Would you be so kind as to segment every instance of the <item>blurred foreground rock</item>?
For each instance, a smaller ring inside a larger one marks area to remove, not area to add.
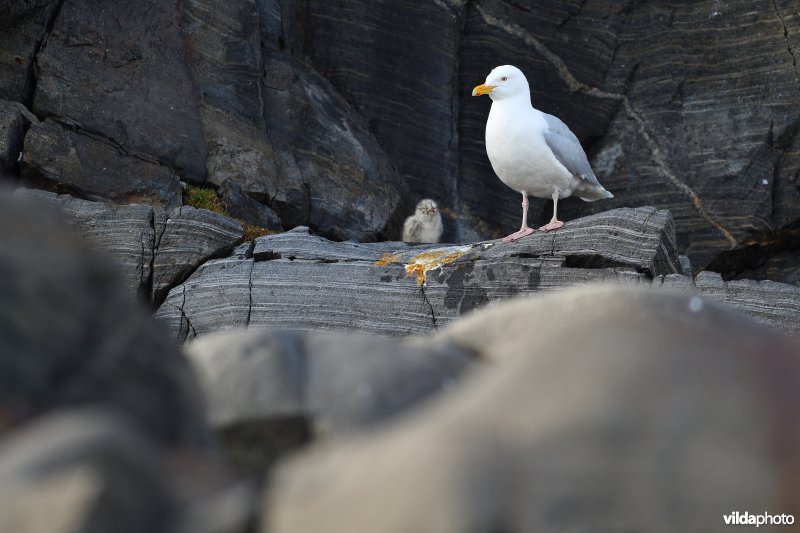
[[[41,196],[0,191],[0,330],[0,531],[23,533],[163,532],[168,533],[241,533],[253,529],[254,493],[250,482],[234,479],[215,451],[195,377],[185,359],[140,303],[127,294],[124,278],[116,275],[111,261],[106,261],[74,232],[68,230],[56,210],[36,198]],[[129,225],[136,234],[136,219],[153,224],[153,210],[147,206],[113,206],[52,195],[51,202],[79,208],[88,220],[72,220],[89,238],[105,229],[124,233],[122,226]],[[111,226],[88,214],[116,212],[119,217]]]
[[[204,447],[209,440],[195,382],[187,365],[172,342],[125,290],[123,280],[74,233],[64,228],[62,220],[40,203],[18,195],[12,196],[2,192],[0,198],[0,367],[0,434],[33,417],[59,407],[93,404],[112,406],[129,416],[149,436],[159,442]],[[126,219],[142,220],[137,205],[119,208],[120,219],[109,222],[114,231],[121,231],[120,225],[131,225],[136,238],[140,238],[140,229]],[[69,205],[72,200],[67,197],[63,202]],[[113,231],[103,238],[115,237]]]
[[[0,444],[0,531],[19,533],[71,533],[113,531],[119,533],[173,533],[178,515],[177,501],[171,491],[158,448],[141,436],[122,418],[99,410],[85,409],[81,410],[66,410],[56,415],[51,414],[15,433]]]
[[[265,470],[279,453],[321,436],[327,437],[375,425],[412,408],[427,398],[454,387],[459,375],[470,366],[471,359],[468,352],[454,346],[439,344],[435,346],[367,336],[259,330],[219,332],[197,340],[187,346],[187,355],[197,374],[205,393],[211,423],[233,460],[250,467]]]
[[[121,531],[214,533],[348,531],[574,531],[580,529],[698,531],[720,530],[722,514],[741,508],[791,512],[800,505],[800,433],[795,428],[800,412],[800,361],[796,345],[713,302],[725,300],[788,332],[796,300],[781,283],[726,282],[708,273],[693,279],[677,274],[686,266],[675,253],[669,213],[648,208],[618,210],[571,222],[564,231],[505,245],[493,242],[451,247],[414,247],[392,243],[333,243],[302,229],[239,245],[241,227],[222,217],[183,206],[168,216],[148,206],[113,206],[40,191],[0,195],[0,494],[0,530],[18,533]],[[279,322],[297,329],[362,329],[383,323],[385,334],[408,318],[390,306],[414,299],[426,318],[441,311],[453,325],[433,336],[406,340],[279,330],[218,333],[200,338],[187,347],[191,365],[129,293],[161,269],[177,279],[208,254],[232,249],[228,257],[207,261],[168,297],[164,305],[186,308],[177,326],[194,335],[195,324],[229,327]],[[634,282],[493,304],[459,321],[455,318],[492,300],[599,279]],[[122,244],[120,258],[140,247],[140,258],[119,277],[98,254],[109,235]],[[213,452],[207,415],[224,450],[243,476],[235,480]],[[212,304],[204,308],[192,294],[203,279]],[[263,506],[256,503],[252,488],[269,475]],[[75,212],[68,225],[48,205]],[[285,452],[312,449],[283,464]],[[64,226],[78,227],[91,246]],[[219,309],[230,309],[227,321],[219,321]],[[755,305],[767,293],[772,304]],[[232,280],[249,288],[237,292]]]
[[[727,289],[709,287],[701,276],[697,282],[683,274],[685,266],[678,258],[673,220],[667,211],[647,207],[617,209],[568,222],[564,228],[547,234],[537,233],[513,243],[493,241],[457,246],[435,245],[412,246],[395,242],[367,243],[333,242],[311,234],[304,228],[259,238],[247,253],[204,263],[182,284],[172,289],[157,314],[179,341],[216,331],[253,326],[265,326],[304,330],[360,331],[392,336],[402,336],[430,332],[481,306],[518,295],[554,290],[595,281],[610,281],[685,288],[724,301],[791,336],[800,336],[800,288],[777,283],[737,281],[726,284]]]
[[[273,533],[349,533],[357,531],[440,533],[499,531],[726,531],[722,516],[739,508],[796,514],[800,501],[800,435],[795,424],[800,412],[800,363],[797,346],[706,299],[661,290],[617,286],[577,289],[543,297],[520,299],[477,312],[431,340],[459,345],[497,363],[419,413],[371,434],[299,455],[274,475],[265,503],[262,531]]]

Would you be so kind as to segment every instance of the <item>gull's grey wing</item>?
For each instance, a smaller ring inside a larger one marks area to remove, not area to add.
[[[586,155],[579,141],[563,121],[552,115],[542,113],[549,127],[544,134],[545,141],[559,162],[572,174],[594,184],[600,185],[589,163]]]

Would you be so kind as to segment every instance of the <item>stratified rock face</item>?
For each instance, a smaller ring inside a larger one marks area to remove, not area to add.
[[[257,239],[251,257],[231,257],[205,263],[183,285],[173,288],[157,313],[179,341],[219,330],[265,325],[292,329],[361,331],[396,336],[428,332],[486,303],[519,294],[560,288],[593,280],[649,281],[649,277],[680,272],[674,241],[674,228],[668,212],[647,208],[617,210],[570,223],[562,230],[549,234],[537,234],[515,243],[488,242],[462,246],[412,246],[395,242],[373,243],[333,242],[309,234],[306,228]]]
[[[84,197],[107,199],[122,203],[147,203],[168,209],[181,205],[181,191],[179,179],[171,169],[162,165],[120,153],[120,147],[109,143],[106,139],[88,134],[80,130],[72,131],[51,119],[32,125],[26,136],[23,158],[23,176],[34,185],[42,180],[52,188],[66,192],[74,192]]]
[[[179,341],[217,331],[252,326],[266,326],[304,330],[359,331],[398,336],[429,332],[491,301],[597,281],[611,281],[675,286],[706,295],[705,289],[685,275],[677,255],[673,222],[668,212],[647,208],[614,210],[569,222],[562,230],[546,234],[538,233],[510,244],[494,241],[461,246],[422,245],[414,246],[396,242],[370,243],[334,242],[309,234],[306,227],[257,239],[253,249],[204,264],[184,283],[172,289],[157,314]],[[800,289],[787,284],[756,284],[734,298],[708,291],[709,298],[723,301],[792,336],[800,335],[796,318],[800,313]]]
[[[800,85],[796,58],[800,43],[800,16],[791,1],[725,2],[708,1],[687,3],[639,2],[624,17],[605,85],[580,75],[580,62],[571,69],[582,82],[616,93],[613,80],[630,77],[624,92],[628,95],[595,150],[593,160],[600,180],[616,197],[603,205],[565,206],[565,212],[598,211],[612,206],[645,204],[666,207],[674,214],[682,251],[690,255],[696,269],[704,268],[716,254],[790,223],[800,217],[800,190],[796,179],[800,161],[800,138],[797,134],[800,123]],[[598,14],[584,9],[568,23],[586,29],[594,25]]]
[[[789,286],[785,284],[769,281],[741,280],[723,281],[719,274],[711,272],[701,272],[695,279],[695,286],[698,294],[707,296],[716,301],[723,302],[746,313],[762,323],[770,326],[791,336],[800,336],[798,325],[800,321],[800,288]]]
[[[145,205],[117,206],[101,202],[93,202],[74,198],[68,195],[58,195],[50,192],[27,189],[18,189],[13,196],[17,198],[33,199],[42,204],[41,208],[58,208],[69,224],[81,235],[88,245],[99,254],[110,258],[117,268],[129,294],[144,298],[148,298],[152,271],[153,250],[156,237],[153,208]]]
[[[44,208],[57,207],[69,225],[81,235],[92,249],[110,258],[116,267],[129,293],[144,301],[161,302],[169,289],[181,282],[200,265],[211,258],[228,255],[243,238],[243,230],[240,223],[228,217],[206,210],[183,206],[175,209],[170,214],[147,205],[118,205],[84,200],[39,190],[19,189],[15,192],[14,197],[35,200]]]
[[[77,2],[64,2],[45,45],[37,57],[39,72],[33,110],[39,115],[50,115],[74,122],[89,132],[100,134],[130,153],[142,153],[194,180],[202,180],[205,174],[204,164],[206,151],[199,111],[199,98],[187,65],[187,59],[178,19],[178,0],[111,3],[100,0],[88,0]]]
[[[71,231],[44,206],[23,197],[3,194],[0,198],[0,299],[0,409],[4,413],[2,433],[44,412],[61,407],[100,403],[120,411],[152,438],[162,443],[204,446],[208,440],[204,418],[198,406],[198,391],[185,361],[148,314],[123,289],[122,280]],[[133,234],[142,235],[134,226]]]
[[[338,2],[312,0],[307,2],[302,36],[303,50],[320,70],[360,112],[389,157],[397,165],[401,178],[412,194],[403,204],[403,210],[410,213],[421,198],[432,198],[442,205],[455,207],[459,184],[458,162],[457,95],[458,47],[465,3],[461,0],[432,1],[414,0],[404,2],[360,0]],[[460,238],[451,223],[444,238],[454,240]],[[290,43],[293,36],[283,36]]]
[[[520,299],[480,311],[434,339],[468,347],[494,362],[454,392],[398,422],[340,444],[321,447],[296,456],[273,474],[265,500],[261,531],[273,533],[349,533],[355,531],[446,533],[486,531],[652,531],[655,523],[660,531],[726,531],[722,518],[734,509],[790,509],[796,507],[800,490],[800,435],[794,422],[800,414],[800,364],[795,346],[747,319],[715,305],[692,307],[693,297],[627,287],[598,287],[571,290],[541,298]]]
[[[471,87],[483,81],[492,68],[504,62],[520,66],[530,79],[534,106],[561,117],[585,143],[601,181],[617,197],[590,205],[574,198],[561,203],[566,219],[621,206],[653,205],[670,209],[675,215],[681,253],[688,253],[699,271],[719,253],[754,239],[789,239],[784,233],[765,235],[800,218],[797,177],[800,166],[800,87],[796,57],[800,48],[800,17],[790,0],[749,2],[646,2],[591,0],[587,2],[538,2],[533,5],[495,0],[478,2],[403,2],[350,0],[338,3],[312,2],[306,14],[280,30],[281,41],[292,50],[301,49],[366,118],[379,141],[404,176],[414,199],[431,196],[459,219],[445,229],[451,239],[469,241],[507,233],[519,224],[519,196],[497,180],[487,160],[483,140],[490,99],[469,97]],[[267,13],[287,19],[295,2],[284,1]],[[544,200],[533,201],[531,220],[550,216]],[[783,269],[785,280],[793,274]]]
[[[206,210],[183,206],[170,213],[163,232],[155,247],[153,267],[153,302],[161,302],[170,288],[183,280],[202,263],[211,258],[228,254],[243,239],[243,229],[240,223],[226,216]]]
[[[365,125],[345,99],[338,94],[330,83],[307,65],[282,52],[271,50],[266,53],[264,87],[267,131],[279,151],[279,183],[271,204],[287,225],[306,224],[334,239],[374,240],[384,228],[399,202],[399,192],[405,188],[390,167],[389,161]],[[307,220],[302,220],[304,207],[307,211]]]
[[[562,117],[582,141],[601,180],[616,198],[593,203],[565,198],[560,207],[566,221],[617,207],[657,206],[674,212],[679,252],[689,255],[696,272],[713,266],[725,251],[762,245],[769,256],[798,249],[792,229],[800,218],[800,67],[800,16],[791,0],[669,1],[550,0],[538,2],[439,0],[340,0],[168,0],[131,4],[100,1],[1,0],[0,97],[26,104],[42,120],[48,118],[119,153],[116,157],[89,149],[81,164],[82,172],[97,177],[88,157],[113,174],[108,191],[92,192],[115,198],[131,194],[125,170],[153,161],[186,180],[216,185],[235,181],[247,196],[275,210],[285,226],[306,225],[328,238],[368,240],[399,237],[399,224],[421,197],[434,197],[445,214],[445,240],[467,242],[504,235],[519,225],[519,196],[496,179],[486,156],[483,140],[490,99],[469,97],[470,91],[497,64],[516,64],[529,76],[535,106]],[[53,191],[85,180],[63,170],[49,177],[41,161],[31,160],[22,170],[48,179]],[[790,262],[775,260],[768,274],[789,282],[797,276]],[[530,223],[550,215],[547,201],[533,200]],[[140,199],[163,206],[163,190],[146,179],[154,189]],[[752,269],[752,265],[732,264],[722,273],[727,279]]]
[[[182,19],[182,31],[186,38],[185,44],[189,55],[188,65],[195,82],[202,92],[202,102],[207,106],[222,110],[263,130],[263,106],[261,89],[261,54],[260,23],[256,0],[187,0],[178,6]]]

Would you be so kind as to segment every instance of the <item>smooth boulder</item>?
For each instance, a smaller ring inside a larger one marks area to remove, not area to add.
[[[368,435],[300,455],[279,469],[266,496],[262,532],[293,533],[372,531],[406,532],[633,530],[649,531],[725,531],[723,516],[739,508],[788,512],[797,506],[800,439],[795,422],[800,412],[800,363],[795,346],[741,316],[696,295],[613,286],[575,289],[540,298],[522,298],[473,314],[436,338],[479,352],[496,363],[454,392],[411,417]]]

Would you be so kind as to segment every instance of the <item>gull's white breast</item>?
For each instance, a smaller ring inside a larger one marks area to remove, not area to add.
[[[570,196],[578,181],[557,159],[545,141],[544,134],[548,126],[543,114],[530,106],[508,105],[512,102],[493,102],[487,122],[485,139],[487,154],[494,171],[503,182],[514,190],[536,197],[550,198],[555,187],[559,189],[559,197],[564,198]]]

